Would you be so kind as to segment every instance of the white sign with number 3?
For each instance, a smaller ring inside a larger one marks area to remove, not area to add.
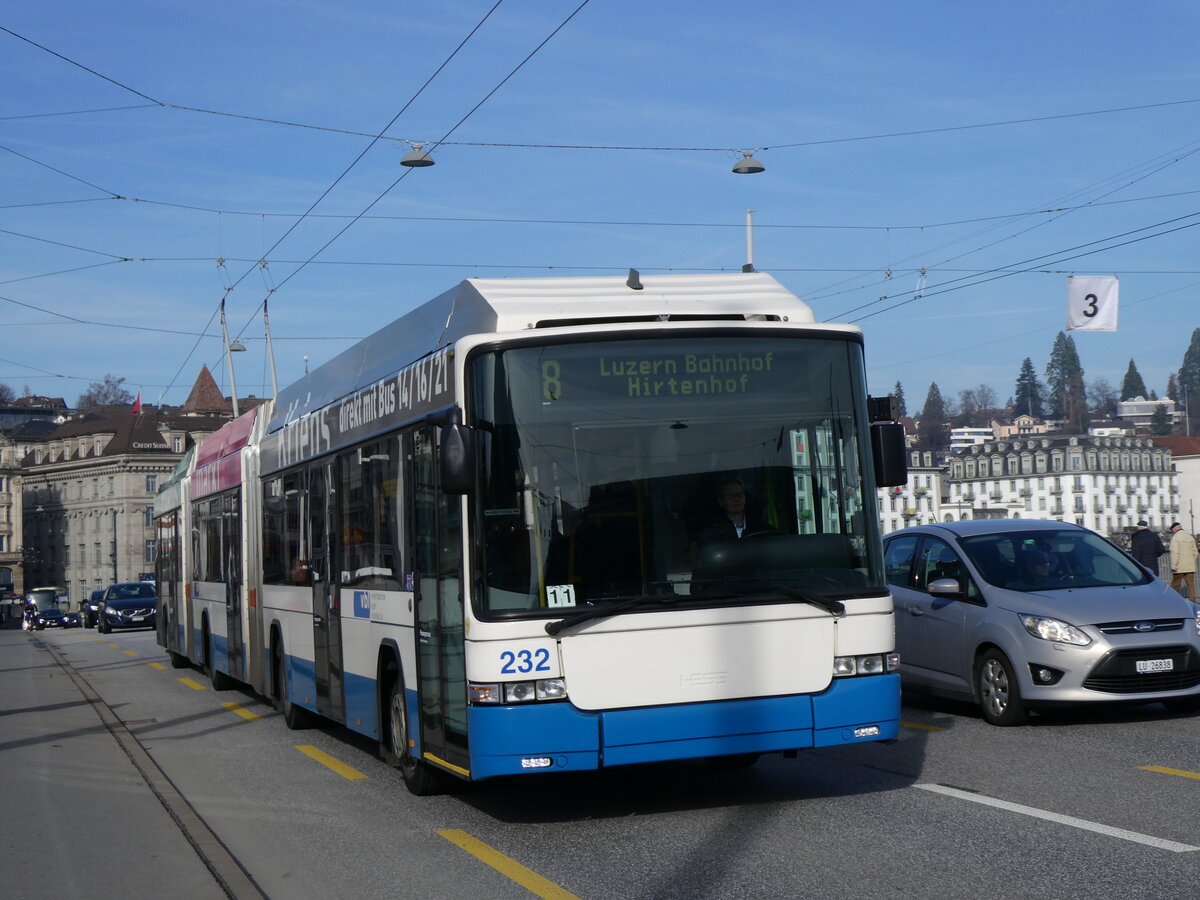
[[[1068,276],[1068,289],[1067,330],[1117,331],[1118,311],[1118,278],[1114,276]]]

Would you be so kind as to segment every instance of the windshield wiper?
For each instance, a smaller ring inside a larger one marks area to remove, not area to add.
[[[816,595],[808,594],[786,585],[769,581],[758,581],[756,582],[741,582],[739,586],[751,590],[761,592],[775,592],[791,598],[796,599],[825,610],[835,617],[843,615],[846,609],[841,601],[829,599]],[[718,596],[728,597],[745,596],[745,592],[737,592]],[[711,598],[715,595],[705,595]]]
[[[615,615],[641,606],[662,605],[673,602],[677,599],[676,595],[638,595],[605,605],[597,605],[572,613],[559,620],[545,623],[545,632],[552,636],[571,626],[595,619]],[[607,598],[597,598],[591,604]]]

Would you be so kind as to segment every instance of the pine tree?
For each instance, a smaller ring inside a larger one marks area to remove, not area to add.
[[[1064,420],[1063,428],[1067,433],[1080,434],[1086,433],[1090,419],[1084,382],[1084,372],[1072,337],[1059,332],[1054,344],[1046,370],[1046,378],[1050,393],[1049,406],[1055,416]]]
[[[1045,414],[1041,386],[1038,381],[1035,369],[1030,358],[1026,357],[1022,364],[1016,383],[1015,394],[1010,404],[1014,416],[1023,415],[1029,415],[1039,419],[1043,418]]]
[[[1178,375],[1178,389],[1190,421],[1197,421],[1197,413],[1200,409],[1200,328],[1196,328],[1193,332],[1189,346],[1184,356],[1182,365]]]
[[[1138,371],[1132,358],[1121,386],[1119,401],[1128,401],[1136,397],[1147,398],[1148,394],[1146,386],[1142,377]]]
[[[1150,420],[1150,429],[1152,434],[1156,436],[1161,436],[1170,435],[1172,431],[1172,424],[1170,416],[1165,405],[1160,405],[1155,408]]]
[[[946,408],[940,391],[936,383],[931,383],[919,421],[919,435],[918,446],[924,450],[938,451],[946,449],[949,445],[949,427]]]
[[[1178,382],[1176,373],[1170,373],[1168,379],[1166,394],[1169,399],[1178,402],[1179,398]]]
[[[901,382],[898,380],[895,385],[893,395],[897,399],[898,413],[899,416],[904,417],[908,415],[905,397]]]

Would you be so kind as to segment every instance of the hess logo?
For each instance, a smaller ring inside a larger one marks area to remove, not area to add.
[[[680,676],[680,687],[689,688],[722,685],[727,683],[728,676],[726,671],[714,672],[690,673]]]

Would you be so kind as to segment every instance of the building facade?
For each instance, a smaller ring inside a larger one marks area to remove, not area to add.
[[[937,455],[930,451],[908,449],[908,479],[906,485],[878,489],[879,516],[883,533],[906,527],[943,521],[941,511],[941,498],[944,492],[943,482],[944,470],[938,463]]]
[[[17,460],[15,443],[7,436],[0,433],[0,604],[11,596],[21,596],[24,591],[23,555],[22,476]]]
[[[71,417],[43,440],[32,445],[22,463],[25,586],[55,586],[65,593],[73,609],[92,591],[117,581],[135,581],[154,577],[153,501],[160,483],[169,476],[187,448],[228,420],[228,416],[189,415],[178,410],[162,412],[149,411],[131,415],[128,407],[115,407]]]
[[[1154,530],[1163,531],[1180,515],[1179,485],[1170,450],[1144,438],[1125,436],[1058,435],[986,442],[956,454],[950,461],[947,482],[948,491],[941,507],[942,521],[972,518],[1039,518],[1072,522],[1109,536],[1127,532],[1140,520],[1146,520]]]

